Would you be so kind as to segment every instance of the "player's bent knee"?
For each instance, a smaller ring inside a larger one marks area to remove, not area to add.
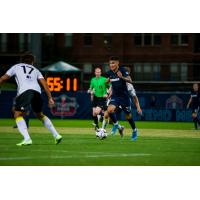
[[[115,107],[111,106],[112,107],[108,107],[107,111],[109,112],[107,113],[113,113],[115,111]]]
[[[15,111],[14,113],[14,117],[15,119],[19,117],[23,117],[23,113],[19,111]]]
[[[93,112],[93,116],[97,116],[99,113],[95,111]]]
[[[43,113],[35,113],[36,117],[40,120],[43,120],[45,116]]]
[[[100,114],[99,113],[101,112],[101,108],[99,107],[96,108],[96,113]]]
[[[93,107],[93,116],[97,116],[98,114],[95,107],[94,109]]]
[[[197,114],[193,113],[192,115],[192,119],[196,118],[197,116]]]

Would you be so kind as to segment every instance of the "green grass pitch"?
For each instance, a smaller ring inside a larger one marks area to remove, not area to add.
[[[63,135],[63,140],[59,145],[55,145],[52,135],[48,131],[38,120],[30,119],[30,127],[29,131],[33,141],[33,145],[29,146],[18,147],[16,145],[22,138],[17,129],[13,129],[14,119],[0,119],[0,166],[200,166],[200,130],[192,130],[193,126],[192,122],[188,123],[168,122],[136,122],[139,132],[138,140],[134,142],[130,140],[131,134],[131,130],[126,122],[121,122],[125,127],[125,135],[123,139],[121,139],[118,133],[114,136],[109,135],[105,140],[100,140],[95,137],[95,132],[92,126],[92,121],[88,120],[52,120],[59,133]],[[110,124],[107,129],[108,134],[111,128]]]

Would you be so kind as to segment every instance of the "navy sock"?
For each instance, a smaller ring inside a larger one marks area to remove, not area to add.
[[[133,118],[129,118],[131,119],[128,119],[128,121],[134,131],[135,127],[136,129],[135,122],[133,120]]]
[[[195,129],[197,129],[197,125],[198,119],[196,116],[193,120],[195,127]]]
[[[113,113],[109,113],[109,115],[113,123],[115,124],[117,121],[116,113],[114,111]]]

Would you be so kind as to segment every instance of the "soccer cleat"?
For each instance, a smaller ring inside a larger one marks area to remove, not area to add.
[[[115,126],[114,124],[111,131],[111,135],[117,134],[116,133],[116,132],[119,127],[119,125],[117,123]]]
[[[132,133],[132,135],[131,139],[134,141],[136,141],[138,134],[138,132],[136,128],[135,128]]]
[[[121,126],[119,129],[119,133],[121,137],[121,139],[124,135],[124,126]]]
[[[24,146],[31,145],[32,144],[32,140],[30,138],[29,140],[25,141],[27,140],[24,140],[21,142],[15,145],[20,146]]]
[[[56,145],[60,143],[62,139],[62,136],[61,135],[57,135],[55,139],[55,143]]]

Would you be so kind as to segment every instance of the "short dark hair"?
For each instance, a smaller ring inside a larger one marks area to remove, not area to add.
[[[110,60],[119,61],[119,57],[115,56],[111,56],[109,59]]]
[[[26,54],[24,54],[21,58],[21,62],[24,63],[30,64],[34,63],[35,59],[34,55],[30,53]]]

